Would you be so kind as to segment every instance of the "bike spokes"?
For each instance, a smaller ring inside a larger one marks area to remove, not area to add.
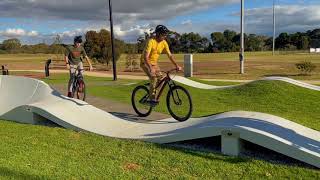
[[[192,104],[191,97],[187,90],[180,86],[176,86],[169,90],[167,97],[167,104],[169,112],[175,119],[179,121],[184,121],[191,117],[192,111]]]
[[[132,102],[133,107],[136,113],[140,116],[144,117],[148,116],[151,112],[152,111],[152,107],[148,104],[149,95],[149,91],[147,87],[143,86],[139,86],[135,88],[132,94],[131,100]]]

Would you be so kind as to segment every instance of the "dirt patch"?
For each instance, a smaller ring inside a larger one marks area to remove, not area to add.
[[[18,74],[18,76],[29,77],[27,78],[41,79],[45,78],[46,77],[42,74],[25,74],[21,73],[23,74]]]
[[[139,165],[135,163],[127,163],[123,165],[123,169],[127,171],[134,171],[140,168],[140,165]]]

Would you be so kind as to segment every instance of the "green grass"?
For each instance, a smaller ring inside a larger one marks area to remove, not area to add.
[[[206,84],[217,86],[222,86],[235,85],[242,84],[238,82],[226,81],[210,81],[202,80],[198,78],[194,78],[194,77],[192,78],[188,78],[190,79],[194,81],[195,81]]]
[[[298,123],[307,127],[320,131],[320,101],[316,101],[316,99],[320,99],[320,93],[317,91],[311,90],[293,85],[285,82],[277,81],[259,81],[230,89],[218,90],[204,90],[188,87],[185,86],[191,94],[194,106],[193,117],[198,117],[210,115],[229,111],[240,110],[261,112],[279,116]],[[115,100],[131,105],[131,95],[132,91],[137,85],[137,84],[126,86],[122,85],[131,81],[129,80],[122,80],[114,82],[109,78],[92,78],[88,77],[87,82],[92,83],[88,88],[88,93],[94,96]],[[166,91],[160,100],[160,104],[154,109],[156,111],[168,114],[165,101]],[[61,82],[66,83],[66,75],[58,75],[56,79],[56,75],[52,80],[45,80],[49,83],[54,83]],[[108,86],[101,84],[95,82],[108,82]],[[139,83],[142,84],[146,82],[144,81]],[[223,86],[227,84],[219,84]]]
[[[179,179],[279,179],[320,179],[320,171],[304,167],[282,165],[256,159],[243,157],[242,158],[230,157],[208,152],[202,152],[170,147],[166,145],[159,145],[137,141],[116,139],[100,136],[90,133],[78,133],[70,130],[40,126],[25,125],[3,121],[0,121],[0,139],[1,137],[0,146],[0,178],[3,179]]]
[[[306,167],[290,166],[247,157],[230,157],[211,152],[203,152],[189,149],[175,148],[165,145],[161,145],[137,141],[116,139],[83,132],[75,132],[67,129],[19,124],[0,120],[0,147],[0,178],[13,179],[135,179],[243,179],[320,179],[320,171]],[[187,87],[193,97],[194,107],[194,116],[201,116],[233,110],[249,110],[269,113],[283,117],[320,131],[320,103],[313,100],[320,98],[320,93],[302,88],[282,82],[274,81],[260,81],[235,88],[224,90],[203,90]],[[125,80],[113,81],[109,78],[85,77],[88,84],[89,94],[130,104],[131,90],[138,85],[124,86],[124,84],[137,81]],[[67,82],[67,74],[58,74],[43,80],[50,84],[62,84]],[[163,98],[156,111],[167,112]],[[211,82],[215,85],[228,85],[220,82]]]
[[[316,99],[320,99],[320,93],[317,91],[310,90],[292,85],[284,82],[274,81],[261,81],[234,88],[222,90],[204,90],[188,87],[187,88],[191,94],[194,106],[193,117],[197,117],[210,115],[229,111],[238,110],[253,111],[267,113],[279,116],[298,123],[313,129],[320,131],[320,101],[316,101]],[[130,104],[130,97],[132,91],[135,86],[117,86],[109,87],[93,86],[87,91],[92,95],[104,98],[108,98]],[[164,95],[160,100],[160,104],[154,109],[157,111],[167,113]]]

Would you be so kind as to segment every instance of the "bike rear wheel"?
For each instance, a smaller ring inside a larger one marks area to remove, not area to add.
[[[78,100],[79,99],[85,101],[86,97],[86,86],[84,81],[83,80],[79,80],[76,85],[75,92],[74,94]]]
[[[184,88],[180,86],[174,86],[174,87],[170,89],[167,95],[166,101],[168,110],[172,117],[180,122],[185,121],[190,118],[192,114],[193,108],[191,97],[188,91]]]
[[[137,86],[133,91],[132,93],[131,100],[134,111],[141,117],[147,117],[152,111],[152,107],[148,104],[149,94],[149,90],[147,87],[143,86]]]

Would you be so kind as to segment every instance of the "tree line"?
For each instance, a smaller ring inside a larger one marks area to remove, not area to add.
[[[176,32],[172,32],[168,37],[167,40],[173,53],[206,53],[229,52],[235,52],[240,50],[240,34],[231,30],[226,30],[223,32],[212,32],[209,38],[193,32],[180,34]],[[282,33],[276,38],[275,45],[276,50],[306,50],[311,47],[320,47],[320,29],[314,29],[306,32],[286,33]],[[86,42],[85,40],[84,46],[89,56],[95,60],[104,63],[108,63],[111,59],[111,46],[110,31],[103,29],[98,32],[96,31],[88,31],[85,35]],[[64,51],[64,44],[62,44],[60,36],[57,36],[52,44],[50,45],[43,43],[32,45],[22,45],[20,40],[15,38],[4,40],[0,45],[0,54],[9,53],[35,53],[62,54]],[[144,35],[138,38],[136,43],[126,43],[119,39],[115,39],[116,53],[116,60],[120,57],[121,53],[133,54],[142,53],[147,39],[153,35],[146,33]],[[253,34],[245,34],[245,51],[266,51],[272,49],[272,37]]]
[[[223,32],[214,32],[210,34],[210,38],[204,37],[199,34],[194,32],[188,33],[179,34],[174,31],[173,36],[169,36],[167,39],[170,45],[171,50],[175,53],[206,53],[229,52],[236,52],[240,50],[240,34],[234,31],[230,30],[226,30]],[[275,40],[275,46],[276,50],[284,51],[301,50],[306,50],[312,47],[320,47],[320,29],[314,29],[303,33],[299,32],[293,33],[292,34],[286,33],[281,33]],[[272,50],[273,37],[266,36],[253,34],[244,34],[245,47],[245,51],[267,51]],[[145,36],[139,37],[136,46],[137,52],[141,53],[145,44],[147,39],[152,35],[145,33]]]

